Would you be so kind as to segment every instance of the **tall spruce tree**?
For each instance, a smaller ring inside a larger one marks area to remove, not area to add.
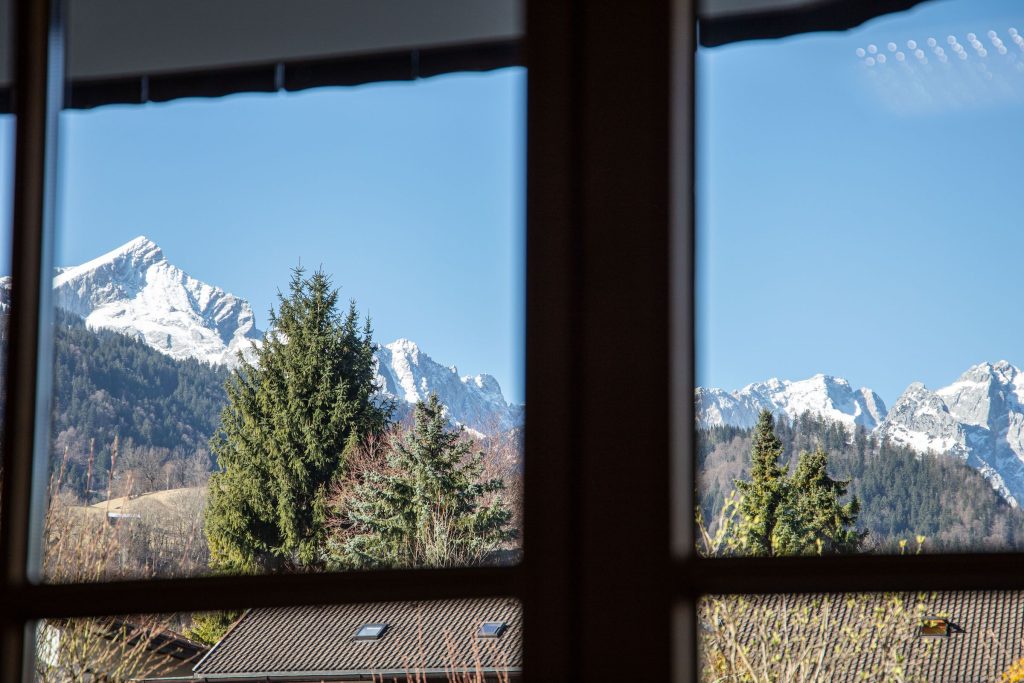
[[[402,440],[393,442],[385,467],[368,471],[344,504],[345,534],[338,540],[336,563],[349,568],[386,567],[455,566],[484,562],[490,553],[515,536],[515,531],[510,527],[511,513],[500,496],[490,496],[505,488],[501,479],[483,479],[484,453],[472,452],[473,444],[464,438],[462,429],[449,429],[443,406],[433,393],[429,399],[416,405],[414,427]]]
[[[828,453],[820,446],[813,451],[801,454],[791,480],[791,504],[794,514],[790,518],[792,525],[784,550],[785,554],[831,554],[857,552],[868,532],[858,532],[855,527],[861,504],[855,495],[845,504],[840,501],[847,493],[850,481],[832,479],[827,473]]]
[[[775,433],[775,422],[771,411],[762,410],[754,430],[751,457],[750,481],[737,481],[736,485],[742,496],[737,510],[741,519],[738,531],[740,551],[744,554],[759,556],[775,555],[777,536],[787,523],[785,517],[789,512],[788,503],[790,492],[785,470],[779,462],[784,448]]]
[[[338,312],[338,292],[321,270],[307,278],[301,268],[294,269],[287,296],[279,292],[278,310],[270,312],[271,327],[251,364],[240,357],[239,366],[226,383],[228,403],[221,413],[221,428],[210,442],[219,470],[211,477],[205,528],[214,569],[245,572],[320,566],[323,562],[326,511],[325,496],[329,483],[345,469],[346,452],[367,434],[385,429],[391,409],[375,400],[372,330],[368,318],[362,325],[353,300],[344,316]]]

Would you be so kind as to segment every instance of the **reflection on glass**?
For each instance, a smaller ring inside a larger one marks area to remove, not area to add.
[[[950,683],[966,681],[1019,681],[1024,670],[1024,618],[1024,594],[1013,592],[955,592],[921,593],[736,596],[705,596],[699,604],[701,681],[862,681],[927,681],[931,683]]]
[[[65,146],[55,295],[57,324],[47,577],[59,581],[260,572],[508,563],[518,559],[522,428],[522,237],[520,181],[522,69],[452,76],[407,83],[64,112],[62,133]]]
[[[119,681],[176,677],[180,680],[253,680],[306,681],[312,680],[447,681],[454,683],[519,680],[522,664],[522,611],[516,600],[500,599],[361,604],[248,610],[243,613],[205,613],[49,621],[38,624],[36,668],[42,681],[95,680]],[[497,634],[481,635],[481,625],[499,620],[504,627]]]
[[[882,17],[850,31],[701,49],[698,56],[697,414],[699,498],[706,547],[728,554],[780,555],[849,552],[893,553],[1024,549],[1024,356],[1022,319],[1011,311],[1018,280],[1014,254],[1024,253],[1017,185],[1024,148],[1018,125],[1024,114],[1024,17],[1019,2],[949,0]]]

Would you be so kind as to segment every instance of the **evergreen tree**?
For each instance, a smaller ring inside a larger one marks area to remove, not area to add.
[[[320,270],[307,279],[302,268],[294,270],[287,297],[280,293],[278,311],[271,310],[271,328],[251,365],[239,356],[239,366],[226,383],[228,402],[221,414],[221,427],[210,442],[220,470],[212,476],[205,526],[213,568],[240,572],[322,565],[326,514],[325,493],[330,482],[344,470],[347,448],[352,448],[361,438],[386,426],[391,407],[375,402],[372,331],[368,319],[361,327],[354,301],[344,316],[337,311],[338,293]]]
[[[777,554],[774,548],[781,515],[787,512],[786,502],[789,496],[789,485],[785,471],[779,461],[783,451],[782,444],[774,432],[775,422],[771,411],[762,410],[753,434],[750,480],[735,482],[742,496],[738,509],[741,521],[738,531],[741,552],[748,555],[765,556]]]
[[[403,440],[395,442],[387,457],[387,467],[368,471],[344,504],[348,530],[338,543],[337,562],[346,567],[402,567],[467,565],[485,560],[487,555],[515,536],[515,531],[510,528],[511,513],[497,494],[505,487],[500,479],[483,480],[484,454],[471,452],[474,445],[463,438],[462,429],[449,429],[443,407],[435,394],[415,406],[415,424]]]
[[[833,479],[827,474],[828,454],[820,445],[814,451],[800,455],[796,469],[791,479],[790,486],[792,512],[787,518],[788,527],[777,554],[828,554],[857,552],[867,533],[856,531],[855,526],[861,507],[856,495],[846,504],[839,502],[847,493],[850,481]]]

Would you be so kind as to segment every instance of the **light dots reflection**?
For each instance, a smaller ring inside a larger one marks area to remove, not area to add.
[[[992,28],[983,31],[915,38],[884,39],[854,47],[853,51],[862,67],[871,67],[866,73],[890,105],[912,111],[937,105],[957,108],[981,106],[1006,100],[1024,103],[1024,35],[1014,26],[1004,30]]]

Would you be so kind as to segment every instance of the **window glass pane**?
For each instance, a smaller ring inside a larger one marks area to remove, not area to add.
[[[946,0],[878,18],[852,30],[699,49],[697,60],[697,476],[702,522],[713,534],[728,527],[715,553],[806,554],[859,551],[884,553],[1013,550],[1024,548],[1024,363],[1020,318],[1012,312],[1017,280],[1014,256],[1024,248],[1017,188],[1024,148],[1018,125],[1024,114],[1024,14],[1019,3],[1002,0]]]
[[[732,680],[818,680],[927,681],[931,683],[951,683],[961,681],[1017,681],[1024,670],[1024,623],[1020,592],[952,592],[926,593],[732,596],[707,596],[701,599],[698,608],[701,681]]]
[[[40,622],[37,626],[36,667],[40,680],[145,680],[173,677],[210,681],[227,680],[381,680],[443,680],[469,683],[518,680],[522,666],[522,617],[518,601],[497,597],[493,599],[335,605],[248,610],[243,612],[129,616]],[[478,635],[480,624],[500,619],[506,627],[496,638]],[[378,638],[364,637],[359,632],[370,621],[388,626]]]
[[[512,563],[518,560],[523,428],[523,170],[525,70],[514,66],[475,73],[471,51],[448,73],[410,80],[408,71],[374,71],[372,62],[334,64],[384,82],[339,87],[340,73],[306,81],[308,62],[272,64],[270,93],[234,72],[204,79],[191,72],[172,82],[161,75],[121,83],[141,87],[140,98],[178,100],[126,103],[109,82],[75,77],[91,33],[72,34],[71,105],[62,115],[62,168],[55,296],[57,322],[47,572],[50,580],[98,580],[195,574]],[[200,99],[212,81],[222,90],[254,91]],[[419,74],[433,63],[425,52]]]

